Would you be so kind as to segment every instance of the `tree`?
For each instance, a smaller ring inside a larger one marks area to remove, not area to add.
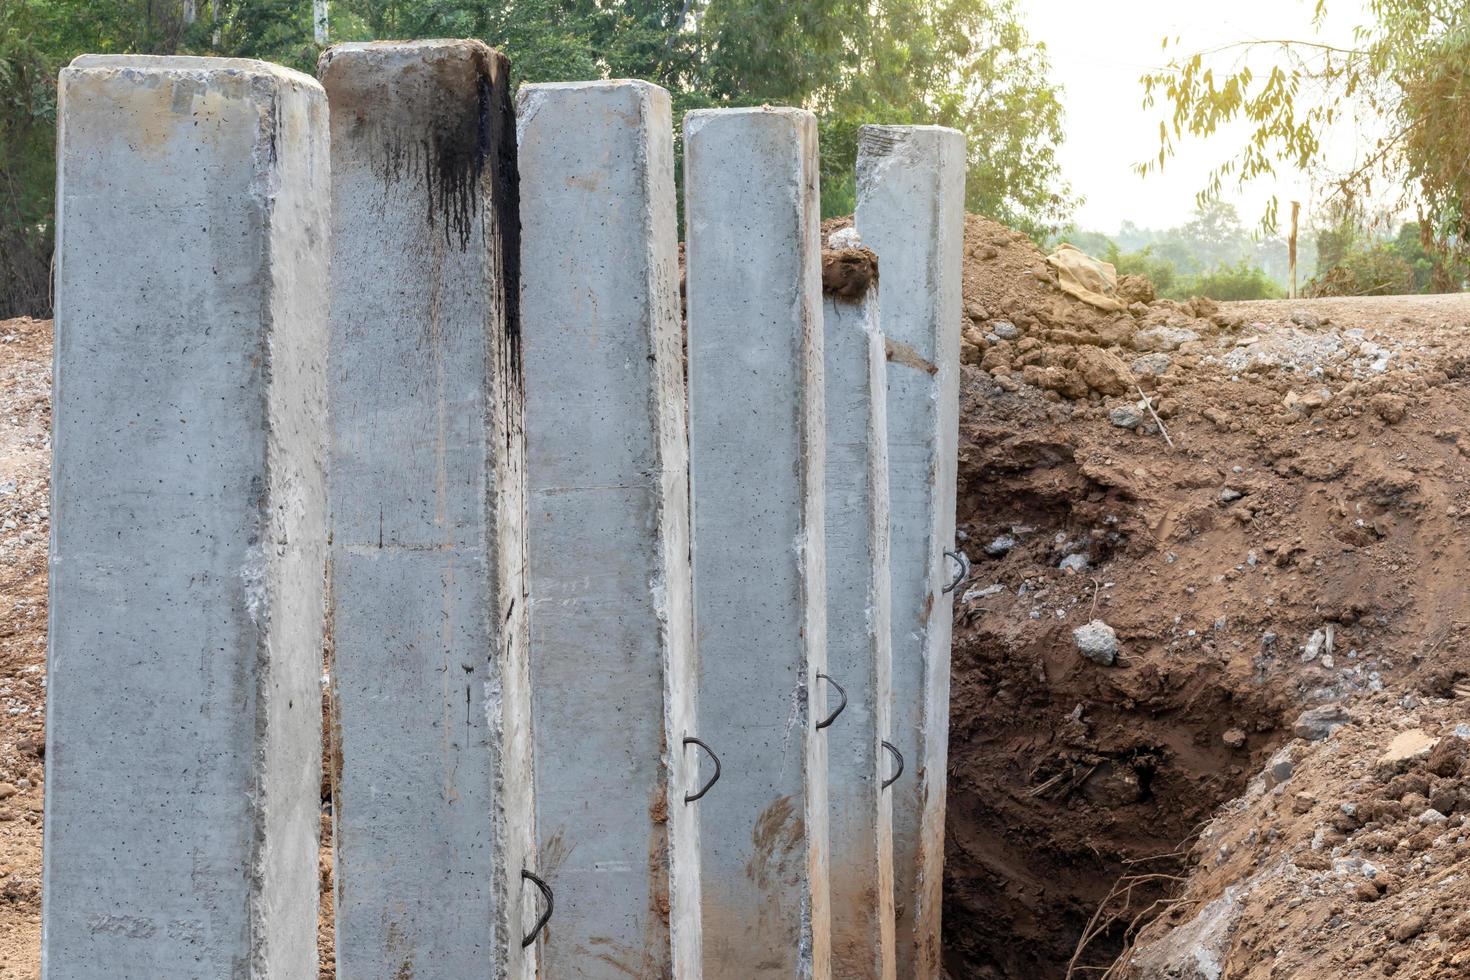
[[[1470,253],[1470,170],[1463,165],[1470,153],[1470,5],[1461,0],[1369,0],[1373,22],[1356,29],[1354,43],[1344,48],[1310,38],[1255,41],[1174,57],[1164,69],[1143,76],[1146,107],[1162,100],[1170,109],[1169,118],[1161,122],[1159,155],[1139,168],[1144,174],[1164,166],[1180,138],[1209,136],[1229,123],[1244,122],[1249,129],[1246,141],[1212,173],[1201,199],[1217,198],[1227,180],[1240,185],[1288,166],[1323,174],[1339,200],[1370,201],[1379,187],[1398,188],[1386,211],[1417,208],[1431,244],[1442,253],[1462,258]],[[1329,173],[1322,146],[1328,129],[1357,110],[1382,120],[1382,134],[1374,138],[1366,156],[1345,172]],[[1243,51],[1276,55],[1277,62],[1260,77],[1239,56]],[[1315,0],[1315,23],[1320,27],[1330,0]],[[1274,229],[1277,203],[1273,200],[1263,222]]]
[[[7,317],[31,313],[48,314],[50,307],[49,278],[54,222],[52,196],[55,94],[50,65],[35,40],[36,21],[24,0],[0,0],[0,316]]]
[[[879,0],[857,16],[844,44],[856,53],[846,70],[838,73],[807,102],[823,115],[823,188],[840,188],[851,183],[857,128],[864,123],[933,123],[960,129],[968,138],[967,208],[1042,238],[1064,220],[1076,201],[1061,174],[1056,152],[1063,139],[1058,89],[1049,79],[1050,63],[1045,47],[1028,38],[1015,0]]]
[[[969,139],[967,206],[1037,234],[1062,220],[1073,201],[1056,159],[1062,115],[1045,48],[1029,39],[1022,25],[1017,0],[333,0],[330,35],[337,40],[442,37],[479,37],[508,54],[517,82],[635,76],[659,83],[672,92],[677,122],[689,108],[777,103],[811,108],[821,122],[824,210],[828,214],[850,211],[857,128],[864,123],[936,123],[961,129]],[[0,91],[0,193],[14,187],[12,207],[0,214],[0,244],[26,238],[31,262],[1,281],[5,309],[45,313],[45,275],[33,259],[49,255],[55,71],[80,51],[260,57],[312,72],[319,54],[309,0],[0,0],[0,31],[11,29],[16,41]],[[0,271],[14,264],[8,247]]]

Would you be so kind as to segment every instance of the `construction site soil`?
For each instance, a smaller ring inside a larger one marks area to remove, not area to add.
[[[1134,980],[1470,976],[1470,653],[1464,646],[1470,626],[1470,299],[1458,296],[1224,304],[1156,300],[1147,281],[1123,280],[1118,312],[1106,312],[1064,293],[1046,259],[1024,236],[972,215],[966,227],[958,528],[975,571],[955,605],[945,925],[946,968],[953,979],[1125,977]],[[49,469],[50,322],[25,319],[0,322],[0,979],[38,976]],[[323,930],[323,978],[331,975],[330,930]]]

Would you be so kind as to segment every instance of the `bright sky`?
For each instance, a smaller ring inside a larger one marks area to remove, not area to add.
[[[1066,141],[1059,156],[1066,178],[1086,199],[1076,216],[1079,227],[1113,234],[1125,218],[1145,227],[1170,227],[1186,222],[1194,209],[1194,195],[1205,186],[1209,172],[1243,144],[1238,133],[1221,132],[1208,141],[1186,138],[1161,173],[1139,178],[1130,167],[1158,150],[1158,123],[1167,110],[1159,105],[1144,111],[1139,76],[1166,61],[1162,38],[1180,36],[1179,53],[1189,53],[1251,38],[1311,38],[1312,0],[1229,0],[1205,3],[1201,0],[1022,0],[1031,37],[1047,44],[1054,80],[1063,85]],[[1280,197],[1283,221],[1289,216],[1289,200],[1298,199],[1311,212],[1311,183],[1304,175],[1281,173],[1279,182],[1260,181],[1241,194],[1228,185],[1224,197],[1237,205],[1248,228],[1258,222],[1272,193]],[[1320,39],[1343,45],[1351,40],[1354,25],[1364,22],[1367,0],[1329,0],[1329,16]],[[1342,134],[1331,145],[1329,156],[1335,164],[1351,162],[1357,140]],[[1253,72],[1262,77],[1267,60],[1251,59]]]

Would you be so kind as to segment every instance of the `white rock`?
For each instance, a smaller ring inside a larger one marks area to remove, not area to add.
[[[1111,666],[1115,664],[1118,651],[1118,642],[1114,629],[1101,620],[1093,620],[1088,623],[1073,630],[1074,641],[1084,657],[1103,666]]]

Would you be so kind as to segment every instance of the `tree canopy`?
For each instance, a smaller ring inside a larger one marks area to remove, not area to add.
[[[856,130],[863,123],[932,123],[957,127],[969,136],[968,208],[1039,234],[1062,221],[1074,203],[1055,156],[1062,138],[1061,111],[1045,48],[1027,35],[1015,0],[334,0],[329,20],[332,41],[476,36],[507,53],[520,82],[636,76],[669,88],[679,115],[691,108],[769,104],[801,105],[818,113],[822,136],[824,212],[831,215],[852,209]],[[311,0],[0,0],[0,242],[0,315],[47,312],[44,269],[49,265],[56,71],[79,52],[180,53],[263,58],[313,72],[319,49],[313,40]]]
[[[1332,189],[1332,206],[1361,209],[1376,201],[1384,215],[1417,210],[1425,242],[1453,261],[1470,256],[1470,120],[1470,5],[1463,0],[1368,0],[1371,21],[1355,29],[1351,45],[1331,45],[1318,38],[1260,40],[1191,53],[1176,53],[1164,69],[1144,76],[1145,105],[1164,104],[1169,116],[1160,123],[1160,146],[1156,158],[1139,166],[1145,173],[1164,166],[1181,138],[1210,136],[1230,124],[1245,124],[1246,138],[1212,174],[1201,199],[1217,198],[1227,183],[1241,185],[1287,166],[1321,175]],[[1332,170],[1325,149],[1330,130],[1356,119],[1370,120],[1374,128],[1362,155],[1347,170]],[[1270,56],[1270,69],[1257,74],[1244,56],[1253,52]],[[1333,0],[1314,0],[1314,23],[1320,28]],[[1277,212],[1274,202],[1264,219],[1268,228],[1275,227]],[[1180,51],[1177,40],[1164,46]]]

